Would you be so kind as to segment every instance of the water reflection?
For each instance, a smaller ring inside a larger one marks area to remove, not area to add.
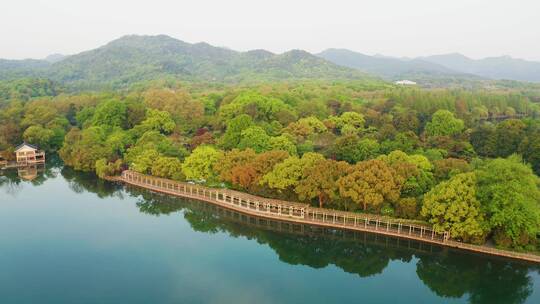
[[[268,244],[276,253],[281,261],[294,265],[303,265],[318,268],[334,265],[349,273],[356,274],[362,278],[381,274],[391,261],[412,262],[417,259],[417,275],[421,281],[440,297],[455,298],[467,297],[470,303],[523,303],[532,294],[532,281],[529,271],[539,270],[537,266],[506,259],[460,252],[441,246],[365,233],[323,228],[309,225],[301,225],[272,220],[265,220],[196,201],[180,199],[135,188],[129,186],[127,191],[132,195],[141,197],[137,204],[141,212],[153,215],[168,214],[181,211],[194,230],[208,233],[225,232],[234,237],[244,237],[255,240],[261,244]]]
[[[69,167],[63,167],[60,172],[62,176],[68,183],[70,188],[73,192],[78,193],[88,192],[96,194],[99,198],[114,197],[118,197],[122,198],[123,194],[122,190],[123,188],[121,184],[108,182],[102,179],[97,178],[97,177],[94,173],[82,172],[76,171]]]
[[[38,186],[44,183],[47,179],[56,177],[62,167],[61,159],[56,155],[51,155],[50,159],[47,160],[47,164],[34,165],[15,169],[4,169],[0,170],[0,187],[6,188],[6,193],[15,196],[21,189],[21,183],[26,182],[30,183],[35,186]]]
[[[508,261],[498,260],[497,261],[481,257],[456,254],[424,256],[417,263],[417,273],[419,278],[433,291],[438,295],[444,297],[460,297],[468,293],[470,303],[522,303],[532,294],[532,281],[529,275],[529,267],[524,264],[512,263]]]
[[[77,193],[86,192],[94,193],[101,198],[114,196],[119,197],[130,196],[136,198],[139,211],[152,216],[169,215],[173,214],[184,217],[193,230],[205,233],[225,233],[232,237],[243,237],[268,246],[273,250],[282,262],[294,265],[304,265],[317,269],[335,265],[344,271],[362,278],[376,276],[382,273],[393,260],[416,265],[416,275],[433,293],[444,298],[465,298],[470,303],[524,303],[530,296],[533,290],[532,272],[539,271],[538,266],[506,259],[470,254],[430,244],[364,233],[325,228],[309,225],[300,225],[248,216],[209,204],[155,193],[134,187],[127,187],[97,179],[93,174],[84,174],[62,166],[58,163],[48,163],[44,171],[31,181],[22,181],[15,171],[5,171],[0,178],[0,186],[11,194],[16,193],[21,183],[28,182],[38,186],[49,178],[53,178],[60,174],[69,184],[70,189]]]

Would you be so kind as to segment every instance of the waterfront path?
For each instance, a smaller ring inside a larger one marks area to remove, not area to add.
[[[304,224],[312,224],[327,227],[369,232],[442,245],[487,254],[540,263],[540,256],[536,255],[509,251],[483,246],[462,243],[449,239],[447,233],[441,234],[434,231],[430,226],[415,224],[397,219],[391,219],[365,214],[361,214],[314,207],[305,204],[265,198],[227,189],[210,188],[198,185],[154,177],[126,170],[116,179],[125,183],[168,194],[204,201],[247,214],[266,218],[282,220]]]

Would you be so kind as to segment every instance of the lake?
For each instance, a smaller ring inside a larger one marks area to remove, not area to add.
[[[333,303],[540,303],[540,266],[532,264],[470,253],[417,242],[368,234],[267,220],[244,215],[201,202],[172,197],[98,180],[92,175],[77,172],[53,163],[31,181],[21,179],[15,171],[4,171],[0,177],[0,303]]]

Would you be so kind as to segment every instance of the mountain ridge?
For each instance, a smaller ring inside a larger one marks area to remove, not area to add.
[[[262,49],[256,49],[242,52],[223,47],[217,47],[205,42],[190,43],[165,35],[126,35],[93,49],[67,56],[59,54],[53,54],[43,59],[8,60],[0,58],[0,80],[7,80],[25,77],[36,78],[45,78],[71,86],[81,88],[112,87],[124,87],[137,82],[167,77],[183,80],[193,80],[229,82],[298,79],[385,79],[390,81],[404,79],[414,80],[425,86],[450,86],[454,83],[492,79],[506,79],[524,81],[540,81],[540,63],[512,58],[508,56],[492,57],[475,60],[458,53],[445,54],[412,58],[396,58],[379,54],[372,56],[344,49],[328,49],[315,55],[304,50],[294,49],[278,54]]]
[[[479,75],[487,78],[498,79],[506,79],[523,81],[540,82],[540,62],[526,60],[512,57],[507,55],[490,57],[479,59],[472,59],[459,53],[452,53],[448,54],[444,54],[421,57],[424,60],[457,70],[467,73]]]
[[[326,49],[316,55],[343,66],[354,68],[379,75],[390,80],[409,78],[413,80],[424,77],[460,77],[466,79],[475,79],[512,80],[536,82],[540,82],[540,62],[531,61],[505,56],[488,57],[480,59],[472,59],[460,53],[452,53],[410,58],[399,58],[386,56],[379,54],[371,56],[345,49]]]
[[[9,69],[0,69],[0,79],[10,79],[14,76],[39,76],[77,87],[97,87],[102,86],[123,87],[136,82],[167,77],[172,77],[182,80],[195,80],[228,82],[291,79],[356,79],[375,78],[357,70],[336,65],[303,50],[293,50],[280,54],[275,54],[262,50],[243,52],[213,46],[205,42],[189,43],[164,35],[149,36],[145,35],[126,35],[97,48],[68,56],[54,63],[43,60],[28,62],[12,61],[0,62]]]

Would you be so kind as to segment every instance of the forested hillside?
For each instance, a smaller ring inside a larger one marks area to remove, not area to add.
[[[190,44],[164,35],[154,36],[142,36],[132,35],[123,37],[96,49],[63,58],[52,60],[0,61],[0,79],[15,79],[19,77],[38,77],[50,79],[74,90],[118,88],[126,88],[135,83],[149,80],[166,78],[199,81],[214,81],[234,83],[294,79],[359,79],[376,78],[356,70],[339,66],[301,50],[294,50],[278,55],[266,51],[258,50],[246,52],[239,52],[202,43]]]
[[[130,35],[122,37],[98,48],[69,56],[54,54],[42,60],[0,60],[0,81],[16,81],[22,78],[33,78],[46,79],[61,85],[66,91],[75,92],[91,90],[126,90],[135,85],[154,80],[213,82],[236,84],[251,84],[271,81],[326,80],[358,80],[378,82],[407,79],[416,81],[423,88],[501,89],[512,83],[514,87],[523,85],[530,86],[535,85],[510,81],[496,81],[501,79],[531,81],[540,81],[540,63],[504,57],[473,60],[458,54],[454,54],[407,59],[378,56],[370,56],[343,49],[329,49],[316,55],[302,50],[293,50],[280,54],[274,54],[265,50],[256,50],[241,52],[204,43],[188,43],[165,35],[149,36]]]
[[[50,63],[44,60],[36,60],[32,59],[22,60],[10,60],[0,59],[0,80],[16,80],[23,77],[38,77],[45,74],[47,69],[50,65]]]
[[[439,231],[449,231],[454,239],[477,243],[493,240],[498,246],[532,250],[537,249],[540,226],[540,108],[534,92],[511,90],[498,92],[396,88],[383,83],[326,81],[267,82],[247,85],[188,83],[172,81],[149,82],[127,90],[92,93],[65,94],[54,82],[22,80],[0,85],[0,150],[5,150],[4,156],[24,139],[50,152],[58,151],[65,164],[79,170],[95,172],[100,176],[114,175],[127,168],[147,174],[179,180],[187,180],[216,187],[227,187],[263,196],[304,202],[336,209],[379,214],[429,222]],[[277,58],[265,52],[254,52],[249,57]],[[303,56],[302,52],[292,52],[289,56]]]

